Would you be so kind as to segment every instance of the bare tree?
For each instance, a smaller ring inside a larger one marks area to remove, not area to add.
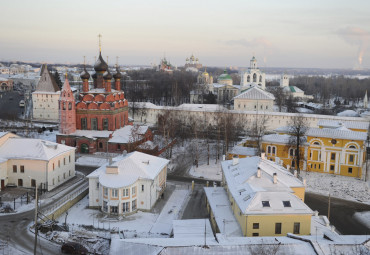
[[[248,134],[251,138],[255,139],[255,141],[257,149],[257,155],[260,155],[262,151],[262,138],[266,131],[266,126],[268,118],[267,117],[265,114],[257,114],[256,112],[255,117],[255,118],[251,124],[248,129]]]
[[[300,173],[300,164],[299,164],[303,156],[301,152],[301,149],[306,141],[306,137],[305,135],[308,129],[308,124],[302,114],[299,114],[291,118],[290,122],[288,123],[289,129],[289,136],[290,134],[289,143],[290,145],[295,147],[295,151],[294,156],[295,164],[298,174]]]
[[[275,98],[275,102],[276,104],[279,108],[279,112],[283,111],[282,110],[282,107],[284,104],[287,96],[285,92],[283,87],[277,86],[272,92]]]

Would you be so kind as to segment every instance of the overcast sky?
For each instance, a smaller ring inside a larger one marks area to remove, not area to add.
[[[0,60],[15,60],[69,63],[82,63],[85,55],[88,63],[93,63],[99,49],[97,35],[102,33],[102,53],[104,57],[109,56],[109,63],[114,64],[118,55],[120,65],[158,63],[164,54],[174,64],[181,66],[192,53],[206,66],[248,66],[250,58],[255,55],[260,66],[279,67],[351,68],[360,66],[370,69],[370,0],[312,0],[308,1],[294,0],[289,1],[265,0],[230,0],[226,1],[186,0],[181,1],[171,0],[103,0],[62,0],[2,0],[1,5],[0,24]]]

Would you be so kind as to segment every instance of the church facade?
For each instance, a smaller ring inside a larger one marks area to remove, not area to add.
[[[240,90],[242,91],[251,87],[254,86],[258,85],[261,89],[265,90],[265,73],[262,72],[258,67],[257,63],[257,59],[253,56],[251,60],[250,61],[250,66],[247,71],[241,73],[241,77]]]
[[[93,81],[93,88],[89,88],[89,84],[90,74],[84,69],[80,76],[83,82],[82,89],[77,102],[74,97],[67,78],[62,89],[59,101],[59,112],[60,124],[59,133],[57,136],[57,142],[63,144],[76,147],[77,152],[84,153],[107,152],[115,152],[119,153],[125,150],[129,152],[136,149],[140,145],[148,141],[152,140],[152,134],[147,126],[134,127],[132,122],[128,119],[128,102],[125,98],[124,93],[121,89],[121,80],[122,76],[118,67],[113,75],[110,72],[107,64],[102,57],[100,51],[99,56],[94,66],[95,73],[92,75]],[[148,153],[152,152],[156,149],[153,145],[151,148],[145,148]],[[112,81],[114,78],[114,90],[112,87]]]

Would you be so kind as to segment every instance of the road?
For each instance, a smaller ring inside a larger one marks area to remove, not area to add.
[[[204,188],[203,190],[204,185],[195,185],[195,188],[191,195],[190,201],[187,205],[184,211],[182,219],[192,219],[207,218],[210,216],[209,215],[206,208],[206,202]]]
[[[0,119],[7,119],[14,120],[18,119],[18,117],[24,110],[24,108],[19,107],[19,101],[25,98],[24,97],[23,95],[22,97],[18,91],[11,91],[9,92],[4,92],[0,93]]]
[[[370,229],[358,222],[353,216],[355,212],[370,211],[370,205],[336,198],[331,198],[330,220],[331,224],[335,226],[337,230],[342,234],[347,235],[366,235],[370,233]],[[313,210],[318,210],[320,215],[327,215],[328,211],[328,197],[326,196],[306,192],[305,203]]]

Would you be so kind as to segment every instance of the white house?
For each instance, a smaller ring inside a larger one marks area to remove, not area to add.
[[[287,74],[283,74],[281,77],[280,82],[280,87],[282,87],[284,91],[285,92],[289,95],[291,95],[294,97],[295,97],[306,100],[313,99],[313,96],[311,95],[305,95],[304,91],[299,88],[295,86],[290,86],[289,83],[289,77]]]
[[[169,160],[135,151],[119,158],[111,164],[102,166],[87,176],[89,179],[89,206],[92,208],[98,208],[107,213],[112,214],[125,214],[134,212],[138,210],[150,210],[157,200],[163,193],[166,186],[167,168]]]
[[[262,89],[257,86],[252,86],[239,95],[235,97],[234,98],[234,109],[236,110],[247,111],[254,111],[269,112],[273,111],[273,105],[275,97],[270,93]]]
[[[51,142],[38,139],[26,138],[19,137],[10,133],[0,132],[0,167],[1,191],[8,185],[13,185],[21,187],[41,187],[49,191],[60,185],[74,176],[75,176],[75,148]]]
[[[59,110],[58,105],[60,94],[60,90],[53,77],[48,70],[46,65],[43,65],[40,74],[41,76],[37,86],[35,92],[32,93],[33,113],[33,118],[36,119],[51,121],[56,122],[59,120]]]

